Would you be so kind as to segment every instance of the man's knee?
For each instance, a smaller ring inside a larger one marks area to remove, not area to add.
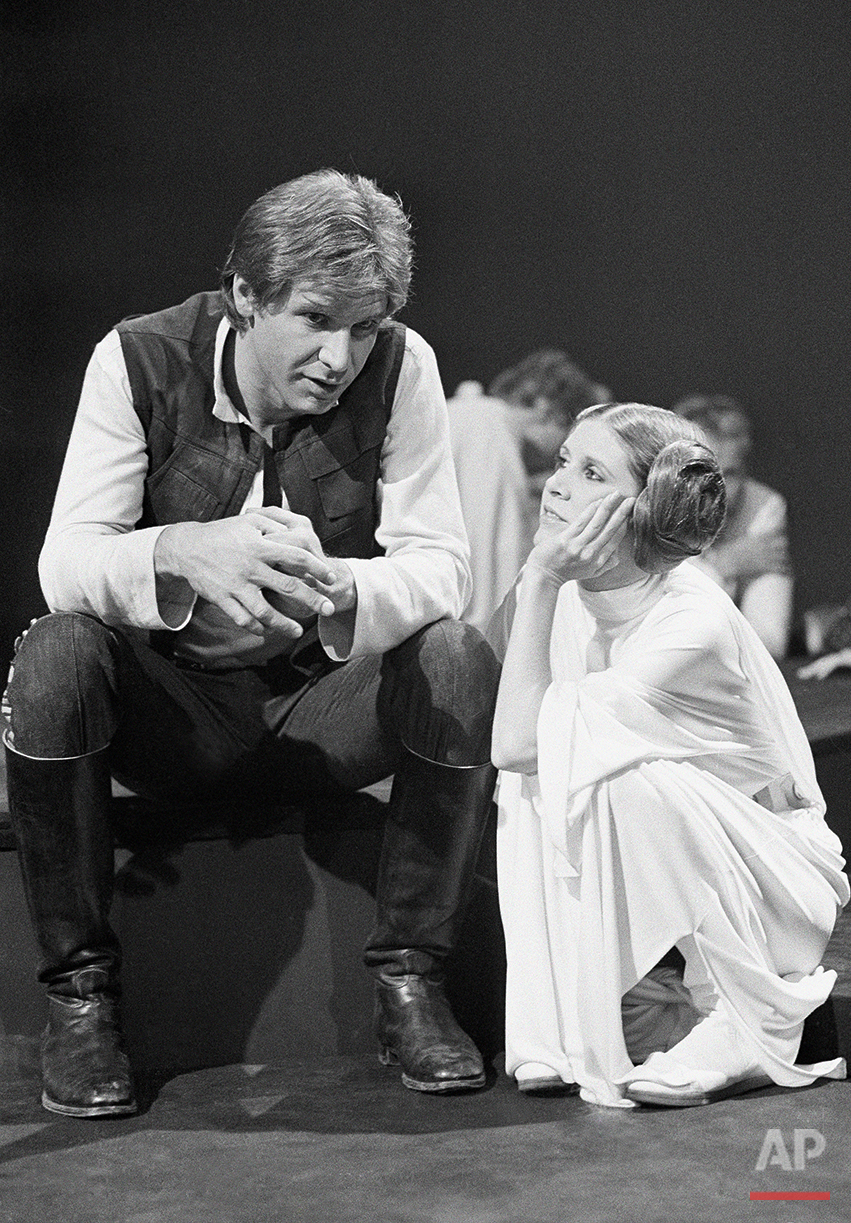
[[[26,754],[42,757],[76,756],[99,750],[107,745],[114,731],[111,694],[114,689],[114,668],[111,631],[89,615],[62,612],[49,614],[34,622],[20,640],[10,671],[6,700],[14,748]]]
[[[392,652],[394,681],[389,687],[391,698],[385,710],[392,718],[405,746],[430,759],[461,765],[480,764],[489,761],[491,728],[500,668],[492,649],[477,629],[460,621],[442,620],[427,626]]]
[[[462,621],[442,620],[429,625],[418,634],[418,658],[420,668],[432,683],[446,683],[447,679],[453,680],[449,699],[463,699],[472,694],[479,703],[490,698],[495,699],[500,669],[495,654],[478,629]]]

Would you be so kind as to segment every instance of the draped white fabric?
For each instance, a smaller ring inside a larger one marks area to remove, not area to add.
[[[591,593],[569,582],[560,593],[551,643],[553,681],[544,698],[538,724],[538,776],[502,773],[499,780],[498,873],[508,959],[507,1072],[528,1060],[551,1065],[566,1082],[579,1082],[584,1098],[612,1106],[623,1103],[622,1079],[633,1068],[624,1037],[622,999],[674,944],[684,953],[694,1021],[719,1001],[760,1066],[780,1085],[805,1085],[819,1075],[844,1076],[842,1060],[809,1068],[794,1065],[803,1019],[829,995],[836,976],[819,965],[840,908],[850,899],[840,842],[828,827],[809,745],[782,675],[748,623],[718,586],[687,562],[666,576],[654,576],[621,590]],[[673,991],[674,1021],[659,1007],[659,1048],[668,1048],[688,1030],[682,996]]]

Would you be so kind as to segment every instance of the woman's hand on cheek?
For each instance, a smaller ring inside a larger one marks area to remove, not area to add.
[[[594,578],[614,567],[619,561],[618,548],[625,535],[635,499],[615,491],[592,503],[563,531],[549,536],[534,546],[528,558],[527,567],[539,572],[556,585],[563,585],[566,581]]]

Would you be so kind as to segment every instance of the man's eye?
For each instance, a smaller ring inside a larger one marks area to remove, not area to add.
[[[380,321],[379,319],[372,319],[354,325],[352,329],[354,334],[358,337],[365,337],[373,334],[377,331]]]
[[[310,324],[316,327],[322,327],[326,324],[328,320],[326,315],[316,312],[308,312],[305,316]]]

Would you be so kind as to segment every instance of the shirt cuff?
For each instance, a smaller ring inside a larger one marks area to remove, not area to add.
[[[355,608],[335,615],[319,617],[318,624],[319,640],[327,655],[336,662],[345,662],[352,656],[355,637],[355,629],[357,613]]]
[[[40,564],[40,571],[48,603],[52,610],[81,610],[94,615],[108,624],[124,624],[143,629],[177,631],[185,627],[191,617],[198,596],[184,583],[167,585],[165,598],[158,601],[153,551],[163,526],[116,533],[65,532],[54,536],[45,547]],[[79,558],[71,571],[64,562],[70,555]]]

